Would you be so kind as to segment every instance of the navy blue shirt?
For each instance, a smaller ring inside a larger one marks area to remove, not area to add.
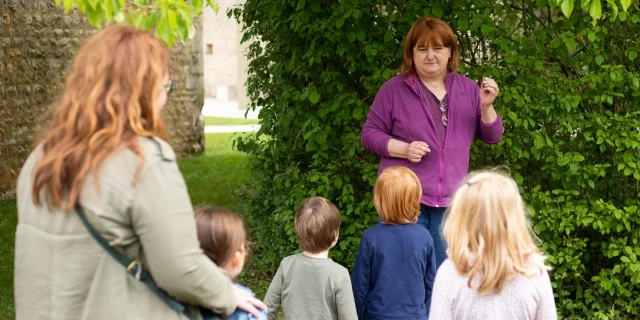
[[[432,238],[428,230],[423,227],[413,224],[396,225],[378,224],[364,232],[361,239],[356,260],[351,277],[353,292],[359,319],[375,320],[390,320],[394,319],[413,320],[424,320],[428,318],[432,291],[436,271],[435,252]]]

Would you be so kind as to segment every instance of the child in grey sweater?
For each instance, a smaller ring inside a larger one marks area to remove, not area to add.
[[[297,320],[301,319],[310,320],[357,320],[357,318],[349,273],[347,269],[328,258],[328,251],[337,244],[340,224],[340,214],[336,206],[327,199],[320,197],[306,199],[295,215],[295,230],[301,249],[302,253],[289,256],[283,259],[270,285],[264,300],[268,308],[268,320],[275,320],[280,306],[284,309],[284,320]]]

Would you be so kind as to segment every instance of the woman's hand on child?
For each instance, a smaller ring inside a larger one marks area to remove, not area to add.
[[[259,318],[260,316],[257,309],[258,308],[266,311],[268,309],[266,305],[260,300],[252,296],[252,295],[234,285],[234,295],[236,299],[236,307],[251,314],[256,318]]]

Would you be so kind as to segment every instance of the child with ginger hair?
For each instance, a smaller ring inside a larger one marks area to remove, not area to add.
[[[432,288],[436,270],[435,250],[432,238],[428,230],[416,224],[420,211],[420,202],[422,191],[419,179],[412,170],[403,166],[393,166],[384,170],[377,179],[374,191],[374,204],[382,223],[366,230],[362,236],[351,278],[358,319],[379,320],[399,319],[408,320],[423,320],[428,318]]]

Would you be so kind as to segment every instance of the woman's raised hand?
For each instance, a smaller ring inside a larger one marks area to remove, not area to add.
[[[497,83],[491,78],[483,77],[480,88],[480,104],[482,108],[487,108],[491,106],[499,92],[499,87]]]

